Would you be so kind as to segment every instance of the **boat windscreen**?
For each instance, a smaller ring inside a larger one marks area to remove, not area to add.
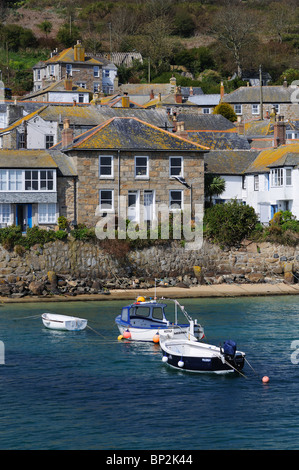
[[[152,316],[153,319],[162,320],[164,319],[163,310],[161,307],[153,307]]]
[[[129,320],[129,308],[127,307],[123,307],[121,313],[121,317],[122,321],[128,322]]]

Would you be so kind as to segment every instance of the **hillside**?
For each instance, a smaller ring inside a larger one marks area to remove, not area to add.
[[[144,65],[137,64],[130,70],[120,70],[121,81],[142,82],[148,80],[148,61],[150,57],[151,79],[165,79],[174,66],[182,66],[188,80],[202,81],[205,92],[217,92],[221,78],[225,80],[237,73],[238,78],[232,86],[238,86],[243,71],[258,71],[259,65],[272,76],[273,83],[281,81],[287,70],[294,69],[290,77],[299,78],[299,62],[298,58],[299,42],[299,8],[297,0],[162,0],[115,0],[110,2],[77,0],[75,8],[70,0],[24,0],[17,3],[11,0],[2,0],[2,23],[0,27],[0,36],[2,47],[0,51],[0,65],[5,82],[18,94],[30,89],[30,71],[33,63],[48,56],[54,48],[62,49],[74,45],[77,39],[81,39],[87,51],[96,54],[112,51],[138,50],[144,58]]]

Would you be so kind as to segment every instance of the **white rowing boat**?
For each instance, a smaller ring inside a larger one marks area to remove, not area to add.
[[[71,316],[49,313],[42,313],[42,320],[45,327],[51,329],[69,331],[77,331],[85,329],[87,325],[87,320],[80,318]]]

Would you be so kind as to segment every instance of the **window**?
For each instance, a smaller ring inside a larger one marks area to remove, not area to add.
[[[51,191],[56,190],[56,186],[55,179],[56,173],[52,170],[0,170],[0,191],[39,191],[37,190],[46,191]]]
[[[22,171],[20,170],[11,170],[9,171],[8,180],[8,190],[11,191],[18,191],[22,190]]]
[[[100,156],[99,159],[99,177],[102,178],[112,178],[113,176],[113,156],[107,156],[109,155],[105,156]]]
[[[170,176],[183,176],[183,158],[181,157],[170,157],[169,160],[169,166]]]
[[[54,203],[41,203],[43,204],[38,204],[38,221],[40,224],[44,223],[55,224],[57,219],[56,214],[56,204]]]
[[[41,80],[41,71],[39,68],[36,72],[36,74],[37,80]]]
[[[3,224],[8,224],[10,223],[10,219],[11,209],[10,204],[0,204],[0,223]]]
[[[170,197],[169,202],[170,210],[181,210],[183,207],[183,191],[181,190],[170,190]]]
[[[53,146],[54,144],[54,136],[52,135],[46,135],[45,138],[45,145],[46,149],[47,149]]]
[[[21,149],[25,149],[26,147],[26,137],[24,132],[18,132],[18,148]]]
[[[79,93],[78,102],[80,103],[84,103],[84,95],[85,97],[84,93]]]
[[[246,176],[244,175],[242,175],[242,189],[245,190],[246,190]]]
[[[279,168],[271,170],[271,186],[274,187],[279,187],[283,185],[283,170],[282,168]]]
[[[66,74],[70,76],[72,75],[72,64],[66,64]]]
[[[234,110],[237,115],[241,115],[242,113],[242,105],[240,104],[235,104],[234,106]]]
[[[99,77],[100,75],[100,71],[99,66],[94,66],[93,69],[93,73],[94,77]]]
[[[55,66],[54,65],[50,65],[49,72],[50,70],[50,75],[54,75],[55,71]]]
[[[210,108],[203,108],[202,110],[203,114],[210,114]]]
[[[94,82],[93,85],[93,92],[96,93],[100,91],[100,83],[98,82]]]
[[[114,204],[113,199],[113,190],[107,190],[100,190],[100,211],[106,212],[107,211],[113,211]]]
[[[259,175],[254,175],[254,191],[258,191],[259,189]]]
[[[109,77],[109,70],[103,70],[103,76],[107,78]]]
[[[259,104],[252,104],[252,114],[259,114]]]
[[[280,110],[280,105],[278,104],[274,104],[273,106],[276,112],[276,114],[279,114]]]
[[[77,82],[78,87],[86,89],[86,82]]]
[[[286,134],[286,139],[290,140],[291,139],[299,139],[299,132],[287,131]]]
[[[286,174],[286,185],[288,186],[292,185],[292,171],[291,169],[287,169],[285,170]]]
[[[135,159],[135,177],[142,178],[146,178],[149,176],[148,165],[148,157],[146,156],[136,156]]]

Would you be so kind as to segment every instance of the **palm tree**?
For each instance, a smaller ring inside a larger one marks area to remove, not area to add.
[[[212,173],[206,173],[205,176],[205,198],[209,198],[209,206],[212,206],[212,197],[214,196],[218,196],[224,192],[225,188],[225,180],[219,176],[211,174]]]

